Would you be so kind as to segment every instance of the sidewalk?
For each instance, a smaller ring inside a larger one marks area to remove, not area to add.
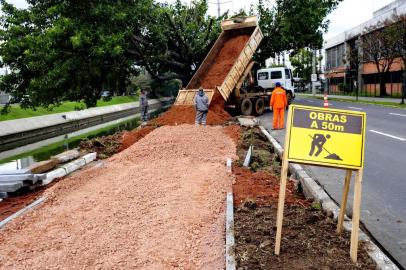
[[[392,98],[372,97],[358,97],[358,101],[377,102],[381,102],[394,103],[399,104],[401,100],[401,98]],[[345,99],[347,100],[356,101],[356,97],[355,96],[335,95],[328,95],[329,98]],[[314,96],[312,94],[302,93],[298,93],[295,95],[300,96],[306,97],[310,97]],[[316,97],[324,97],[324,94],[316,94]]]

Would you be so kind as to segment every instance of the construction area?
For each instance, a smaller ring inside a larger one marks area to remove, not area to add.
[[[0,202],[2,220],[39,198],[44,200],[25,213],[16,217],[0,228],[0,269],[229,269],[226,250],[226,199],[228,192],[234,195],[235,243],[236,269],[376,269],[361,242],[358,263],[353,263],[349,256],[349,234],[336,235],[332,217],[323,213],[319,205],[305,198],[296,181],[289,181],[286,208],[284,247],[280,256],[273,254],[276,212],[281,164],[272,146],[257,128],[244,127],[224,109],[247,68],[260,40],[260,29],[252,18],[244,22],[224,21],[222,35],[186,89],[181,90],[172,108],[143,127],[133,131],[85,142],[81,145],[84,152],[98,153],[98,160],[85,165],[82,169],[66,176],[59,177],[48,187],[34,191],[35,196],[19,195]],[[207,126],[194,125],[195,111],[192,98],[200,86],[210,98]],[[247,167],[243,163],[250,144],[254,148],[252,158]]]

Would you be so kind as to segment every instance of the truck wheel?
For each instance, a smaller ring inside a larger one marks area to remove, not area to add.
[[[252,101],[248,98],[246,98],[242,100],[240,108],[241,109],[241,113],[246,116],[250,116],[251,115],[253,110],[253,106]]]
[[[255,102],[255,111],[256,115],[262,115],[265,109],[265,107],[264,100],[262,98],[258,98]]]
[[[289,106],[292,102],[293,98],[292,97],[292,93],[286,93],[288,104]]]

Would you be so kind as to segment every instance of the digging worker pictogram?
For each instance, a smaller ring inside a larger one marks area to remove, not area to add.
[[[281,83],[280,82],[276,82],[275,84],[275,88],[272,93],[270,104],[273,110],[273,129],[283,129],[284,127],[284,116],[285,108],[286,108],[288,104],[285,90],[281,87]]]
[[[323,136],[325,135],[322,134],[315,134],[312,141],[311,148],[309,155],[309,156],[313,156],[314,152],[317,146],[317,151],[315,154],[316,158],[323,150],[323,147],[327,140],[328,139],[330,139],[330,135]]]

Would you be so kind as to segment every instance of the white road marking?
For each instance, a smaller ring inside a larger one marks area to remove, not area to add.
[[[351,109],[360,110],[364,110],[362,108],[356,107],[352,107],[350,106],[347,108]]]
[[[404,114],[392,113],[388,113],[391,115],[401,116],[406,117],[406,115]]]
[[[313,103],[315,102],[312,100],[307,100],[308,102]]]
[[[399,137],[385,133],[373,130],[370,130],[370,132],[376,133],[381,135],[389,137],[395,139],[402,141],[406,141],[406,139],[404,138]]]

